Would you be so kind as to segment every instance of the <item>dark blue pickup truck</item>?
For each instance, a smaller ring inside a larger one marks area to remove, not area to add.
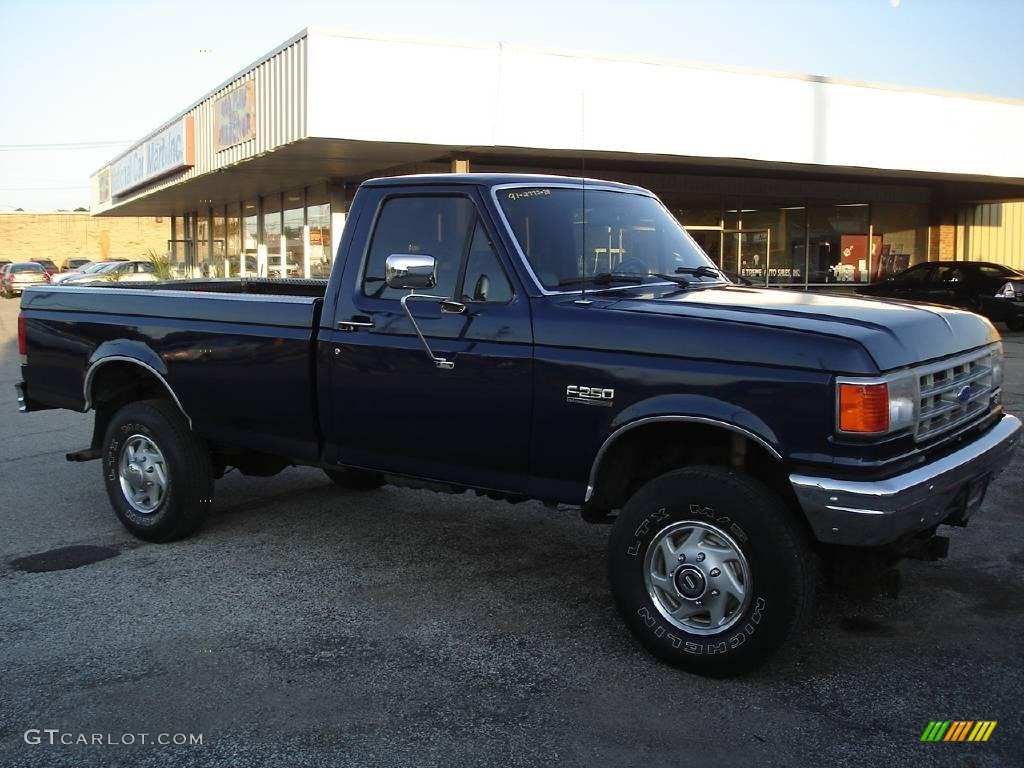
[[[962,525],[981,504],[989,479],[1008,463],[1022,425],[1001,407],[1002,349],[992,324],[971,312],[870,299],[754,289],[733,284],[720,272],[651,193],[633,186],[556,177],[470,174],[379,179],[363,183],[353,201],[329,282],[231,279],[100,287],[42,286],[25,290],[19,326],[24,377],[17,391],[22,411],[58,408],[96,412],[93,442],[68,459],[100,459],[112,507],[133,535],[152,541],[178,540],[199,528],[210,506],[216,480],[231,466],[250,474],[271,474],[293,464],[319,467],[344,488],[373,488],[390,478],[510,500],[533,499],[577,506],[588,521],[611,522],[608,579],[628,627],[654,654],[697,673],[725,676],[753,668],[783,642],[808,609],[820,564],[838,559],[944,555],[939,524]]]

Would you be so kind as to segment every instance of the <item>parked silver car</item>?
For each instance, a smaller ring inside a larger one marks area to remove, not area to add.
[[[0,293],[6,298],[12,298],[21,293],[26,285],[49,282],[49,277],[43,266],[35,262],[15,262],[5,266],[0,274]]]

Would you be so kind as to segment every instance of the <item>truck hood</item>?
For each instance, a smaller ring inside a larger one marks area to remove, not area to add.
[[[619,311],[696,318],[793,331],[856,341],[866,350],[881,372],[947,356],[997,341],[1000,336],[986,319],[969,312],[927,304],[779,289],[761,289],[736,286],[683,290],[651,285],[622,291],[607,308]]]

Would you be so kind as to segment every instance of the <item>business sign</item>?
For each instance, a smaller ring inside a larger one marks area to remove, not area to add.
[[[256,137],[256,111],[255,80],[249,80],[216,99],[214,106],[214,139],[215,151],[221,151]]]
[[[111,166],[110,194],[116,196],[140,186],[151,180],[181,169],[192,167],[194,163],[194,140],[193,117],[186,116],[131,150]]]
[[[97,204],[103,204],[109,202],[111,197],[111,169],[109,166],[101,170],[97,175]]]

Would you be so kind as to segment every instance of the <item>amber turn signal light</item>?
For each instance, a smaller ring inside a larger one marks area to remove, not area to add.
[[[889,402],[888,387],[887,383],[869,384],[840,383],[839,388],[839,429],[844,432],[857,433],[882,433],[889,429]]]

